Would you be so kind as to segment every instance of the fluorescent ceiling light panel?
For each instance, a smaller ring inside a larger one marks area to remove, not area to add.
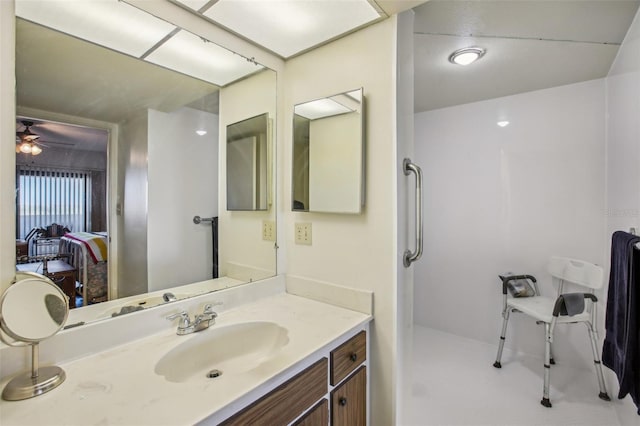
[[[22,18],[135,57],[141,56],[176,27],[149,14],[118,0],[96,0],[84,1],[62,0],[16,0],[16,15]]]
[[[200,9],[210,1],[208,0],[175,0],[178,2],[196,11]]]
[[[219,46],[211,42],[206,42],[202,39],[182,29],[145,58],[147,61],[217,85],[223,86],[247,75],[251,74],[264,68],[263,66],[250,62],[243,57]]]
[[[380,18],[380,14],[365,0],[220,0],[204,12],[204,15],[225,27],[286,58],[350,31]]]
[[[299,115],[308,119],[313,120],[352,112],[353,110],[329,98],[324,98],[295,106],[295,114]]]

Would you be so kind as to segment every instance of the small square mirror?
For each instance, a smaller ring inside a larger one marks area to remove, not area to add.
[[[292,191],[292,211],[300,211],[360,214],[364,203],[364,105],[363,88],[328,97],[296,105],[294,109]]]

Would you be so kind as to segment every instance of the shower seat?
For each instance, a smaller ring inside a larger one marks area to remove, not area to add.
[[[496,360],[493,366],[497,368],[502,368],[501,361],[509,317],[512,312],[522,313],[531,317],[539,323],[545,324],[545,351],[543,397],[540,403],[547,408],[552,406],[549,397],[550,366],[555,363],[551,352],[555,326],[559,323],[565,324],[584,323],[587,327],[589,333],[597,377],[600,390],[599,397],[606,401],[610,400],[606,390],[597,344],[597,331],[595,326],[597,297],[593,294],[595,290],[602,288],[603,284],[603,272],[602,267],[580,260],[556,257],[552,257],[547,266],[547,270],[552,277],[553,281],[558,283],[558,290],[556,298],[547,297],[540,295],[536,278],[530,275],[514,275],[500,276],[502,284],[503,302],[502,314],[503,323]],[[584,293],[563,293],[563,288],[566,281],[584,289]],[[514,284],[518,284],[520,290],[529,286],[527,295],[523,297],[509,297],[510,290],[514,290]]]

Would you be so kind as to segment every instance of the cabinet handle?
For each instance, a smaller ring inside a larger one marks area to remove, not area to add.
[[[339,400],[339,405],[342,406],[346,406],[347,402],[347,399],[345,397],[341,397]]]
[[[356,362],[357,358],[357,355],[354,351],[353,353],[351,353],[349,357],[352,362]]]

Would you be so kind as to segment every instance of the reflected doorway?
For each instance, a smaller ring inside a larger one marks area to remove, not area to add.
[[[16,252],[17,270],[36,272],[46,275],[62,288],[69,298],[70,309],[108,300],[108,218],[107,214],[108,150],[109,132],[105,130],[29,117],[17,116],[16,121]]]

